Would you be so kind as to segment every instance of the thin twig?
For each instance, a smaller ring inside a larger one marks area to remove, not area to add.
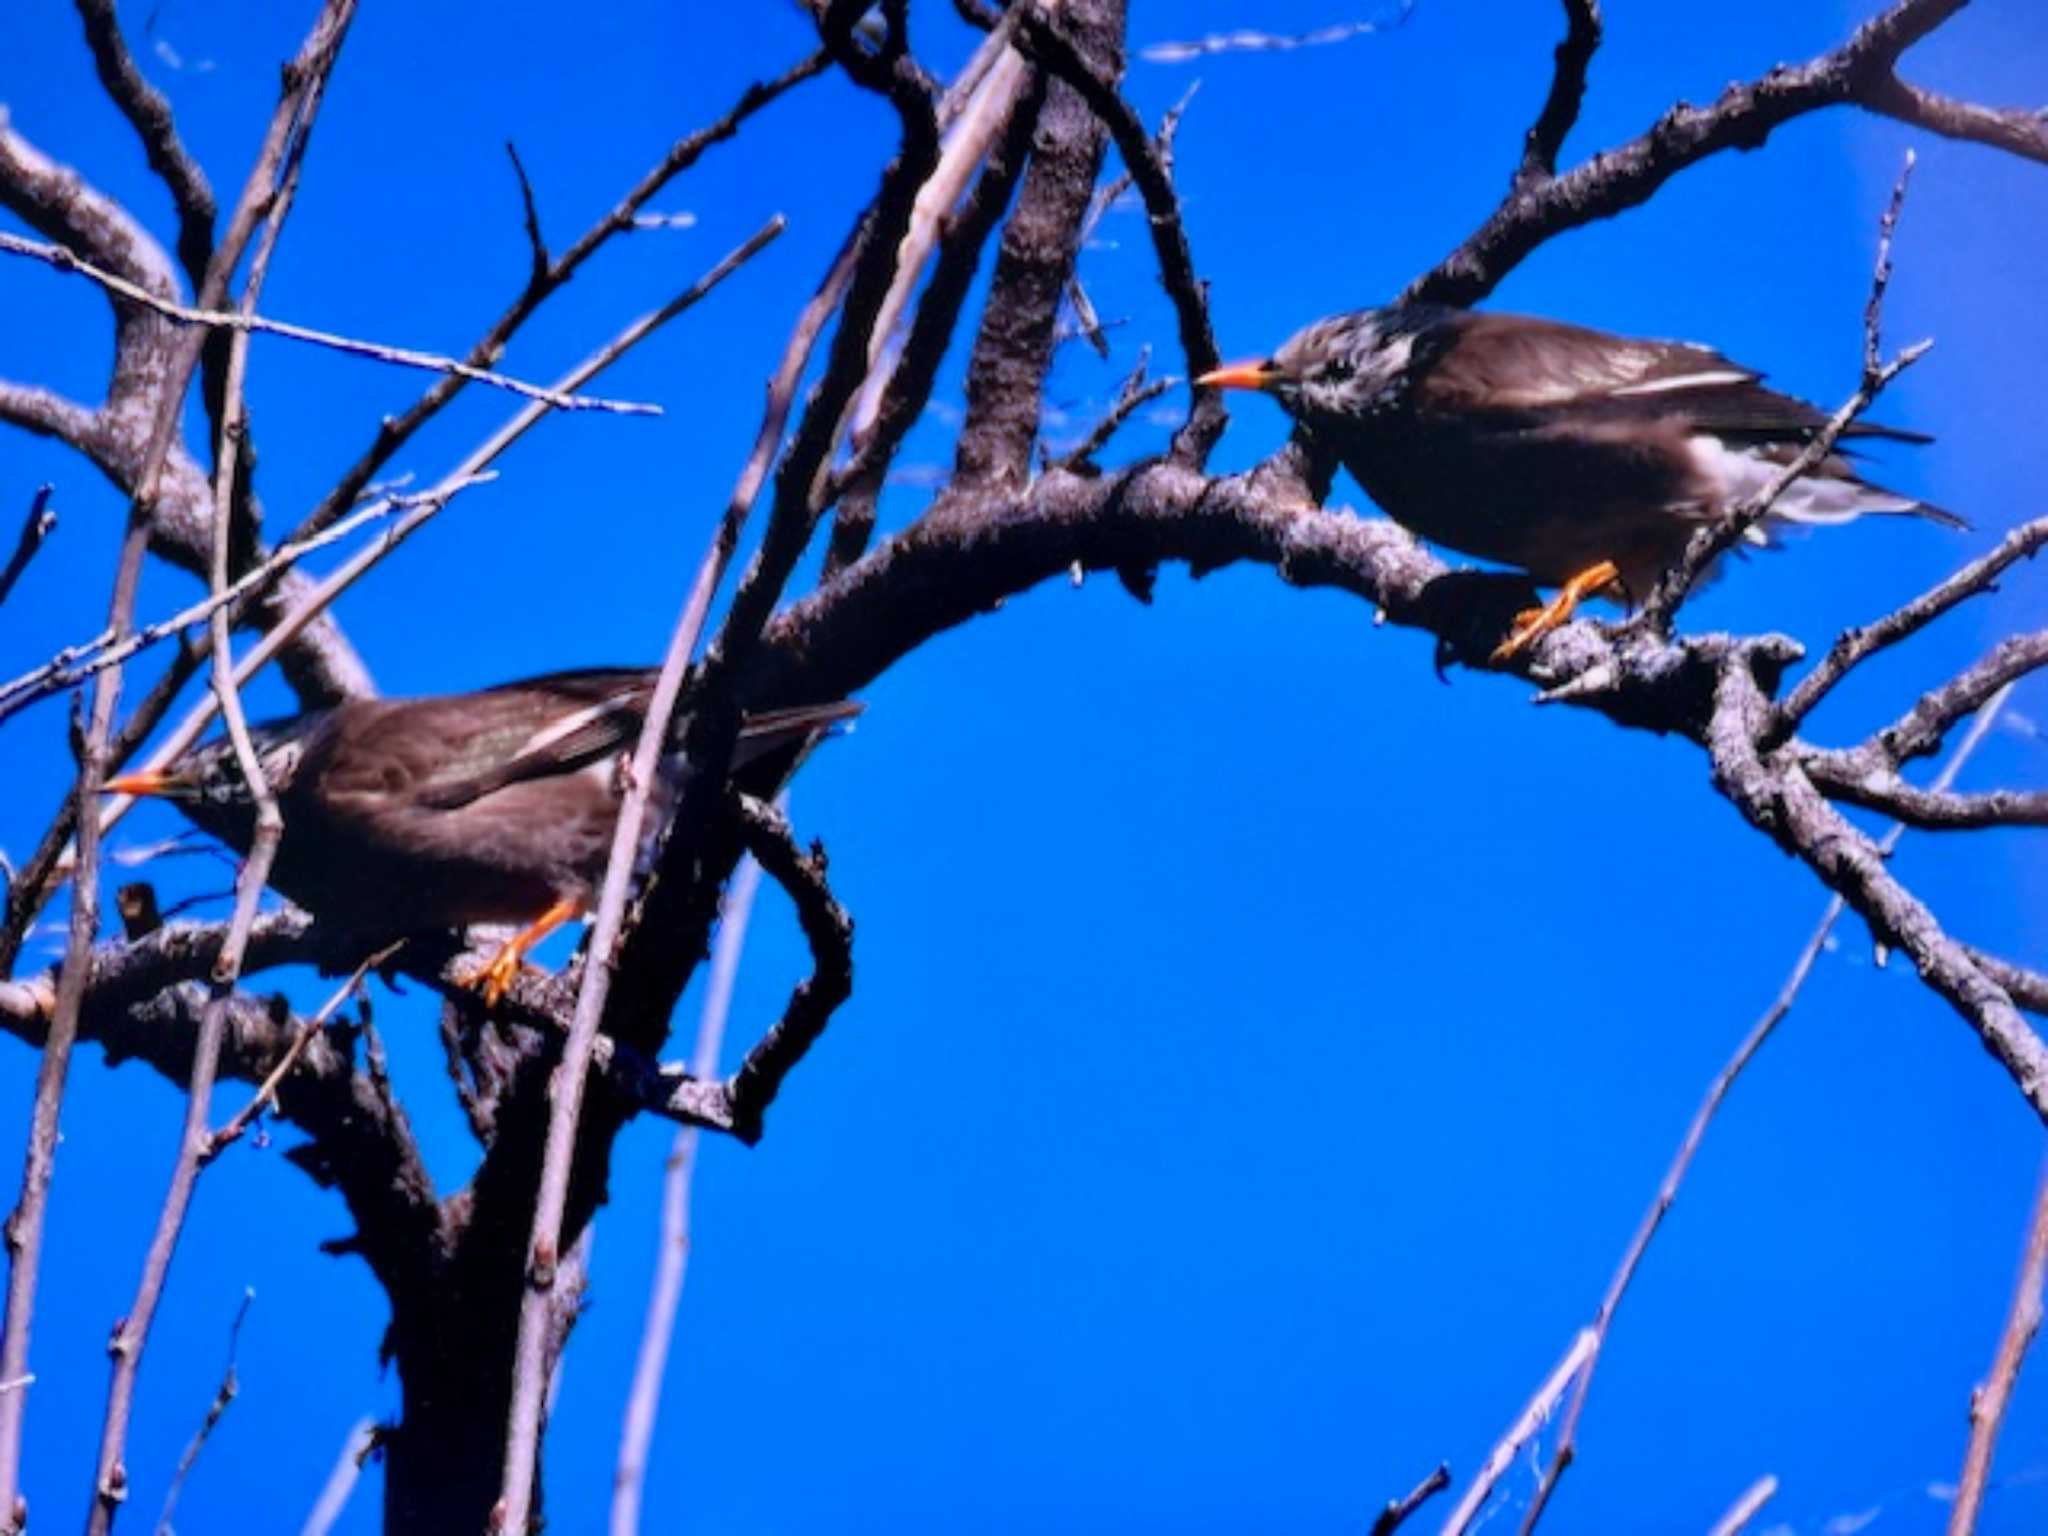
[[[1989,1480],[1993,1456],[2003,1420],[2024,1359],[2042,1321],[2044,1279],[2048,1279],[2048,1163],[2044,1163],[2026,1236],[2021,1267],[1993,1360],[1986,1378],[1972,1393],[1969,1416],[1972,1430],[1947,1529],[1949,1536],[1973,1536]]]
[[[0,721],[9,717],[35,701],[66,690],[108,666],[124,663],[137,653],[193,625],[206,621],[219,609],[230,606],[306,556],[396,512],[412,510],[429,503],[436,493],[381,497],[341,521],[302,541],[280,545],[264,560],[227,585],[167,617],[138,628],[117,643],[105,632],[90,640],[64,648],[40,666],[0,686]],[[495,477],[486,473],[452,489],[456,492]]]
[[[546,244],[541,230],[535,195],[529,178],[514,142],[508,139],[505,146],[517,179],[522,199],[525,231],[528,237],[531,255],[530,286],[546,282],[550,266]]]
[[[299,1536],[328,1536],[343,1512],[359,1478],[363,1466],[376,1447],[378,1432],[376,1421],[367,1416],[357,1420],[349,1430],[327,1480],[300,1530]]]
[[[1661,575],[1631,624],[1656,633],[1667,633],[1674,613],[1708,568],[1766,517],[1788,489],[1832,456],[1841,437],[1900,373],[1924,356],[1933,343],[1925,340],[1907,347],[1887,363],[1881,356],[1882,303],[1892,274],[1891,252],[1894,233],[1916,157],[1909,149],[1881,219],[1872,279],[1865,308],[1863,362],[1858,386],[1852,395],[1763,488],[1693,534],[1679,560]]]
[[[675,1322],[686,1277],[690,1245],[690,1199],[700,1137],[698,1126],[679,1127],[665,1165],[656,1266],[620,1438],[609,1523],[610,1536],[638,1536],[648,1459]],[[760,863],[746,856],[735,871],[714,946],[691,1064],[692,1075],[702,1082],[715,1079],[747,929],[761,878]]]
[[[1967,564],[1917,598],[1868,625],[1842,632],[1821,662],[1791,689],[1777,709],[1771,743],[1790,736],[1828,693],[1857,665],[1877,652],[1907,639],[1969,598],[1995,590],[1995,581],[2005,570],[2022,559],[2030,559],[2048,543],[2048,517],[2040,517],[2011,530],[1994,549]]]
[[[0,603],[4,603],[19,579],[56,525],[57,516],[48,506],[54,487],[44,483],[35,493],[17,539],[16,547],[4,570],[0,570]]]
[[[1391,1536],[1430,1498],[1448,1486],[1451,1480],[1448,1463],[1441,1463],[1403,1497],[1389,1502],[1376,1517],[1367,1536]]]
[[[1581,1330],[1566,1353],[1489,1454],[1471,1485],[1441,1529],[1440,1536],[1463,1536],[1524,1444],[1537,1434],[1555,1408],[1572,1379],[1598,1346],[1591,1328]]]
[[[770,81],[750,83],[733,107],[714,123],[679,138],[615,205],[554,259],[542,280],[529,279],[522,290],[471,348],[465,361],[478,368],[494,362],[521,327],[548,297],[561,289],[613,236],[633,229],[645,204],[714,145],[731,140],[750,117],[796,86],[820,74],[828,65],[828,54],[819,49]],[[389,460],[467,386],[460,375],[443,376],[406,410],[381,422],[374,440],[293,531],[293,537],[304,537],[345,513]],[[579,386],[557,382],[558,392]]]
[[[147,307],[181,325],[245,333],[257,331],[399,366],[458,377],[543,402],[556,409],[645,416],[661,416],[660,405],[562,393],[440,354],[359,339],[241,312],[222,312],[178,304],[85,260],[62,246],[32,241],[0,231],[0,251],[41,260],[58,270],[82,275],[119,297]]]
[[[239,1392],[237,1361],[240,1333],[256,1294],[253,1288],[246,1288],[231,1325],[225,1370],[214,1397],[199,1427],[181,1455],[165,1497],[155,1528],[157,1536],[172,1536],[172,1517],[183,1488],[208,1439]]]
[[[1775,1494],[1778,1488],[1778,1478],[1773,1474],[1766,1474],[1749,1487],[1737,1501],[1714,1525],[1708,1536],[1738,1536]]]
[[[274,1104],[278,1089],[299,1061],[309,1045],[372,971],[378,970],[404,947],[404,938],[386,946],[364,959],[313,1015],[302,1022],[286,1050],[246,1104],[210,1135],[202,1152],[202,1163],[211,1162],[245,1133],[251,1124]]]
[[[1149,348],[1141,349],[1140,356],[1120,387],[1116,398],[1101,420],[1078,443],[1052,460],[1048,467],[1077,472],[1092,459],[1136,412],[1181,381],[1169,375],[1147,382],[1145,377],[1149,363]]]

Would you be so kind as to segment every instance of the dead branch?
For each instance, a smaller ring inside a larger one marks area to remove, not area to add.
[[[1767,1474],[1750,1486],[1736,1502],[1714,1525],[1708,1536],[1738,1536],[1777,1492],[1778,1480],[1775,1475]]]
[[[1854,105],[1946,136],[1971,139],[2034,159],[2048,160],[2048,126],[2037,115],[1944,102],[1907,86],[1893,74],[1901,54],[1959,11],[1966,0],[1903,0],[1861,26],[1844,44],[1801,65],[1774,69],[1755,81],[1732,85],[1709,107],[1675,106],[1635,140],[1594,154],[1561,175],[1514,187],[1486,221],[1436,266],[1409,284],[1402,298],[1468,305],[1488,295],[1529,254],[1558,234],[1641,205],[1675,175],[1704,159],[1727,150],[1759,148],[1785,122],[1824,108]]]
[[[180,1456],[155,1526],[157,1536],[171,1536],[173,1515],[182,1490],[210,1436],[239,1392],[237,1361],[240,1334],[255,1296],[254,1289],[246,1289],[231,1324],[226,1364],[221,1381],[199,1427]]]
[[[656,1266],[620,1437],[609,1522],[610,1536],[636,1536],[640,1529],[645,1474],[675,1322],[686,1276],[690,1244],[690,1193],[697,1162],[699,1127],[685,1124],[677,1132],[665,1164]],[[716,1080],[745,938],[762,874],[758,860],[742,859],[730,887],[714,947],[691,1060],[691,1076],[704,1083]]]
[[[1972,1536],[1988,1485],[1995,1446],[2018,1374],[2042,1320],[2044,1279],[2048,1279],[2048,1164],[2044,1164],[2023,1250],[2022,1263],[1993,1361],[1985,1380],[1972,1393],[1969,1416],[1972,1430],[1947,1529],[1949,1536]]]
[[[1450,1480],[1448,1463],[1440,1463],[1431,1473],[1400,1499],[1390,1501],[1376,1517],[1367,1536],[1391,1536],[1425,1503],[1438,1492],[1448,1487]]]
[[[1602,21],[1598,0],[1563,0],[1568,30],[1555,49],[1552,81],[1542,109],[1526,135],[1523,156],[1510,188],[1514,192],[1524,192],[1555,177],[1557,154],[1579,115],[1585,94],[1590,63],[1602,40]]]
[[[1443,1526],[1441,1536],[1463,1536],[1520,1450],[1540,1431],[1563,1397],[1565,1391],[1597,1345],[1591,1328],[1579,1332],[1569,1349],[1487,1457],[1475,1479]]]
[[[1708,1088],[1656,1193],[1614,1272],[1591,1325],[1593,1347],[1575,1383],[1556,1446],[1521,1525],[1521,1536],[1531,1536],[1562,1476],[1575,1459],[1578,1426],[1600,1356],[1621,1301],[1678,1194],[1710,1124],[1732,1086],[1795,1005],[1845,908],[1846,900],[1839,893],[1830,899],[1770,1006],[1757,1019]],[[1944,765],[1929,793],[1944,795],[1989,734],[2004,703],[2003,695],[1984,710]],[[1909,825],[1901,820],[1889,828],[1877,845],[1879,856],[1889,858]]]
[[[1197,274],[1180,215],[1179,202],[1162,152],[1111,80],[1086,62],[1069,39],[1035,9],[1026,19],[1022,38],[1060,78],[1077,90],[1090,109],[1115,139],[1121,156],[1145,203],[1162,285],[1175,308],[1187,377],[1194,379],[1215,369],[1221,361],[1208,315],[1205,286]],[[1176,436],[1171,458],[1198,468],[1221,433],[1225,418],[1218,389],[1196,389],[1188,421]]]
[[[214,692],[254,805],[254,840],[237,878],[233,916],[211,975],[188,1081],[186,1111],[167,1192],[133,1300],[107,1344],[113,1363],[99,1449],[94,1501],[88,1520],[89,1536],[105,1536],[128,1491],[125,1448],[136,1377],[166,1277],[210,1144],[206,1131],[223,1036],[257,911],[284,828],[278,804],[250,734],[231,666],[228,620],[224,602],[210,615]],[[352,8],[352,0],[344,0],[321,21],[333,32],[331,45],[316,37],[307,47],[319,50],[296,91],[291,126],[275,161],[262,227],[239,306],[241,314],[255,313],[279,235],[293,203],[303,157]],[[233,497],[246,420],[244,391],[249,333],[241,329],[231,339],[224,375],[219,452],[215,469],[211,586],[217,598],[228,590]],[[244,203],[254,199],[259,187],[253,176]]]
[[[48,507],[54,487],[44,483],[35,493],[17,539],[16,546],[4,569],[0,569],[0,604],[4,602],[27,567],[57,524],[56,513]]]

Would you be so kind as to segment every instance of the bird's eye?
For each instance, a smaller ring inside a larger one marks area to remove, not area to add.
[[[1347,358],[1336,358],[1326,364],[1323,373],[1325,380],[1332,383],[1342,383],[1351,379],[1355,372],[1355,365]]]

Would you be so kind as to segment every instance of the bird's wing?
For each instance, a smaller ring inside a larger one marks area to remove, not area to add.
[[[365,805],[408,804],[434,810],[456,809],[510,783],[576,771],[637,736],[653,674],[609,668],[536,678],[466,695],[380,702],[360,707],[345,730],[333,731],[330,755],[323,767],[323,785],[341,806],[358,799]]]
[[[1422,405],[1450,409],[1538,410],[1606,399],[1656,399],[1754,384],[1761,376],[1706,348],[1685,343],[1627,338],[1541,318],[1479,312],[1462,314],[1446,333],[1445,342],[1420,382]]]
[[[467,756],[453,773],[443,774],[414,791],[415,802],[429,809],[453,811],[512,784],[573,773],[634,745],[642,731],[654,674],[641,671],[564,674],[474,696],[484,702],[546,686],[551,712],[534,722],[517,710],[507,712],[506,724],[533,723],[533,730],[489,761]],[[860,712],[859,704],[844,702],[820,706],[804,706],[747,717],[741,726],[733,763],[736,768],[792,742],[803,742]]]
[[[1462,316],[1418,388],[1423,408],[1544,415],[1555,411],[1614,420],[1681,417],[1695,429],[1743,443],[1805,442],[1826,424],[1829,415],[1804,401],[1764,387],[1759,374],[1706,347],[1683,342],[1629,338],[1535,317],[1477,313]],[[1861,422],[1852,424],[1843,435],[1926,443],[1922,434]]]
[[[446,767],[413,789],[415,803],[434,810],[455,810],[509,785],[573,773],[631,745],[639,737],[654,679],[648,671],[604,669],[532,679],[475,694],[464,701],[469,749],[446,755]]]

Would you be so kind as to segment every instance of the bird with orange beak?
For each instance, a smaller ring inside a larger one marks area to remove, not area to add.
[[[1334,454],[1385,513],[1426,540],[1525,572],[1559,596],[1521,615],[1493,656],[1506,661],[1570,618],[1580,600],[1599,594],[1638,601],[1683,553],[1693,533],[1763,491],[1829,420],[1816,406],[1763,387],[1760,374],[1700,345],[1624,337],[1550,320],[1417,303],[1337,315],[1306,326],[1266,359],[1223,367],[1198,377],[1197,385],[1262,390]],[[1836,525],[1870,514],[1910,514],[1963,528],[1953,513],[1865,481],[1839,452],[1790,483],[1749,538],[1767,544],[1769,524]],[[1856,422],[1842,436],[1925,443],[1922,434]]]
[[[636,747],[656,675],[641,669],[590,669],[542,676],[470,693],[425,698],[358,700],[251,727],[254,749],[285,826],[269,881],[284,896],[353,939],[371,940],[483,922],[521,925],[474,979],[489,1004],[514,982],[527,952],[555,929],[587,914],[605,874],[622,795],[622,762]],[[167,798],[200,828],[245,854],[254,835],[254,801],[230,743],[218,739],[161,767],[111,779],[107,792]],[[731,770],[757,792],[773,793],[818,740],[861,708],[841,701],[751,716],[742,725]],[[666,823],[666,780],[657,783],[650,838]]]

